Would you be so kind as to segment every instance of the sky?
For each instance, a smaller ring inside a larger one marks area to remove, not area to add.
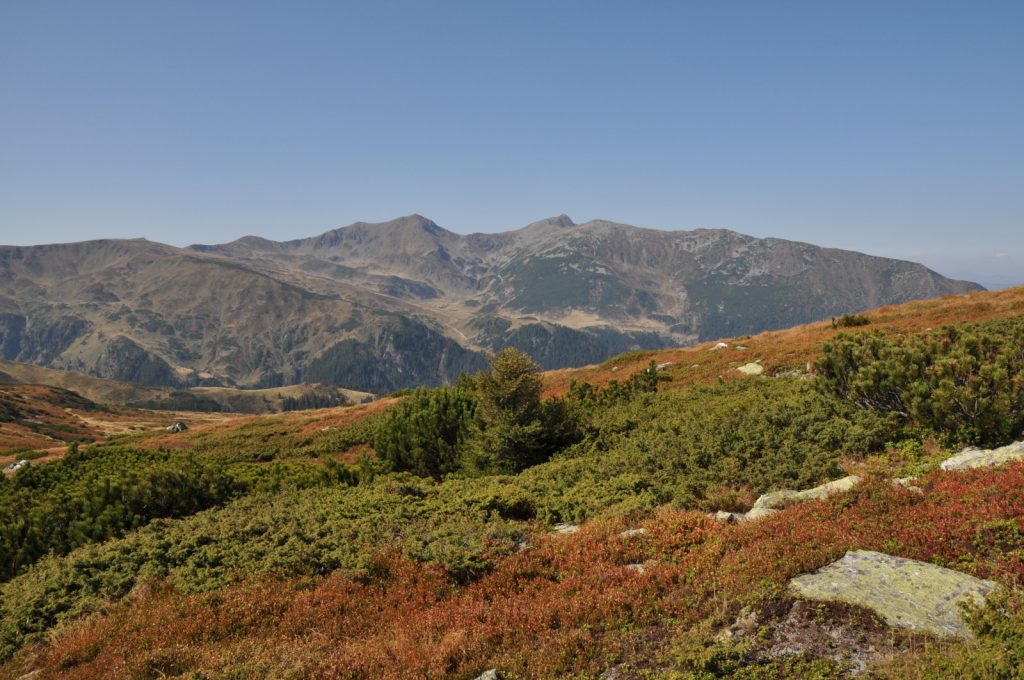
[[[356,221],[381,221],[417,212],[458,233],[502,231],[565,212],[578,222],[599,218],[664,229],[721,228],[921,261],[941,272],[1000,288],[1024,279],[1024,2],[865,1],[849,2],[602,2],[598,1],[430,2],[90,1],[0,0],[0,244],[15,245],[138,236],[175,245],[225,242],[250,233],[278,240],[311,236]]]

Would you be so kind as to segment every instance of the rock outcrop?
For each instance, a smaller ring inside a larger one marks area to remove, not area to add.
[[[762,375],[764,372],[764,368],[759,362],[751,362],[738,367],[736,370],[746,375],[753,376]]]
[[[846,477],[823,484],[813,488],[800,491],[782,490],[762,495],[754,502],[753,509],[779,509],[791,503],[795,502],[825,498],[834,494],[850,490],[860,482],[861,478],[855,475],[851,475]]]
[[[790,503],[825,498],[834,494],[850,490],[860,482],[861,478],[855,475],[851,475],[846,477],[802,491],[782,490],[764,494],[757,499],[751,509],[745,513],[737,513],[722,511],[711,514],[715,519],[726,522],[739,521],[751,521],[764,518],[773,514]]]
[[[814,572],[794,578],[790,581],[791,588],[798,594],[808,599],[843,602],[868,608],[876,612],[889,624],[942,636],[968,639],[973,635],[962,619],[959,604],[964,601],[980,605],[996,583],[924,562],[896,557],[872,551],[858,550],[848,552],[843,558]]]
[[[1004,464],[1013,461],[1024,459],[1024,441],[1020,441],[995,449],[987,449],[966,448],[960,453],[944,461],[940,467],[944,470],[951,471]]]

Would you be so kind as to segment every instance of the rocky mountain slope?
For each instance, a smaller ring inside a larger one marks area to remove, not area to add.
[[[529,352],[546,368],[583,365],[626,351],[684,345],[709,338],[755,333],[876,306],[979,289],[975,284],[949,280],[921,265],[776,239],[758,239],[724,230],[658,231],[598,220],[577,226],[565,215],[499,234],[456,235],[419,215],[377,224],[359,223],[306,239],[281,243],[250,236],[228,244],[182,249],[143,240],[112,240],[31,247],[0,247],[0,358],[150,385],[274,387],[305,381],[327,383],[380,393],[412,385],[441,383],[484,366],[484,353],[508,344]]]

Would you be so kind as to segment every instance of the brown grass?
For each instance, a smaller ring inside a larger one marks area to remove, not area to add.
[[[837,334],[852,329],[834,329],[829,320],[761,334],[743,339],[724,339],[729,345],[728,349],[712,350],[718,340],[703,343],[694,347],[652,351],[625,361],[611,360],[600,365],[554,371],[545,374],[545,397],[565,394],[572,379],[603,386],[613,379],[621,381],[647,367],[651,359],[658,364],[673,362],[663,373],[672,378],[669,389],[680,389],[694,385],[706,385],[743,377],[735,368],[759,359],[769,375],[785,371],[808,371],[808,362],[813,362],[823,343]],[[985,291],[883,307],[862,313],[872,322],[860,330],[882,330],[888,333],[914,333],[939,328],[946,324],[984,321],[1024,315],[1024,286],[1000,291]],[[736,350],[737,345],[746,346],[747,350]]]

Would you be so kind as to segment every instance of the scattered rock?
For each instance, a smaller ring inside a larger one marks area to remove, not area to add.
[[[752,362],[739,367],[735,369],[746,375],[760,375],[764,373],[764,368],[759,362]]]
[[[802,371],[798,369],[791,369],[774,373],[774,377],[781,378],[796,378],[802,380],[806,380],[813,377],[812,373]]]
[[[699,368],[700,365],[698,364],[693,364],[692,366],[691,364],[691,369],[695,369]]]
[[[708,515],[719,521],[726,522],[741,522],[758,520],[776,513],[780,509],[790,503],[824,498],[839,492],[848,491],[861,481],[860,477],[852,475],[847,477],[820,485],[811,489],[801,491],[787,490],[782,490],[764,494],[757,499],[751,509],[745,513],[737,513],[720,511]]]
[[[19,460],[15,462],[8,465],[4,468],[4,472],[13,474],[23,468],[28,466],[30,464],[28,460]]]
[[[749,350],[749,347],[741,345],[737,345],[734,349],[741,351],[745,351]]]
[[[670,361],[666,362],[664,362],[656,365],[656,370],[663,370],[668,367],[674,364],[674,362]]]
[[[496,669],[490,669],[478,676],[475,680],[500,680],[501,676]]]
[[[188,426],[184,422],[178,421],[168,426],[165,429],[170,432],[183,432],[188,430]]]
[[[1019,441],[1000,448],[987,450],[972,448],[966,448],[960,453],[942,462],[940,467],[944,470],[950,471],[998,465],[1017,460],[1024,459],[1024,441]]]
[[[902,486],[908,490],[922,495],[924,492],[922,488],[914,484],[917,479],[914,475],[909,477],[895,478],[891,480],[894,485]]]
[[[779,512],[778,510],[771,508],[760,507],[755,507],[746,513],[740,516],[740,521],[753,521],[765,518]]]
[[[656,560],[648,560],[643,563],[636,563],[626,564],[624,568],[627,570],[632,571],[640,575],[644,574],[651,565],[652,567]]]
[[[996,583],[924,562],[896,557],[872,551],[849,551],[842,559],[814,572],[791,579],[790,586],[798,594],[808,599],[844,602],[874,610],[891,626],[899,626],[922,632],[967,639],[973,636],[962,619],[958,603],[966,600],[975,604],[983,603],[985,596],[995,587]]]
[[[624,539],[633,537],[639,535],[645,534],[648,530],[645,528],[637,528],[635,529],[629,529],[624,531],[619,534],[619,537]]]
[[[729,348],[729,345],[727,343],[723,342],[719,342],[711,348],[711,352],[712,351]]]
[[[612,372],[614,372],[618,370],[620,368],[617,366],[613,366],[611,369]]]
[[[850,490],[860,482],[861,478],[855,475],[851,475],[846,477],[836,480],[803,491],[782,490],[762,495],[755,501],[753,508],[777,509],[794,502],[825,498],[834,494]]]
[[[571,534],[575,533],[579,531],[579,526],[567,523],[560,523],[553,526],[554,531],[559,534]]]

